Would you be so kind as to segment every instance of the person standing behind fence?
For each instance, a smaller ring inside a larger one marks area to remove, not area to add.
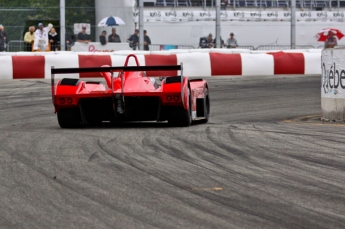
[[[137,29],[136,28],[134,34],[131,35],[127,40],[128,43],[129,41],[129,46],[134,50],[136,50],[139,43],[139,30]]]
[[[198,45],[202,48],[213,48],[214,46],[214,40],[212,39],[212,35],[211,33],[206,37],[204,37],[200,39],[200,44]]]
[[[337,45],[337,40],[332,31],[329,31],[328,36],[325,42],[324,47],[325,48],[335,48],[333,47]]]
[[[90,42],[91,42],[90,37],[86,32],[86,27],[84,26],[83,25],[82,30],[79,34],[78,32],[77,38],[77,42],[79,42],[87,44]]]
[[[70,51],[70,47],[74,44],[73,41],[73,40],[70,34],[67,33],[65,29],[65,49],[66,51]]]
[[[4,32],[4,28],[0,23],[0,52],[2,52],[6,51],[7,37],[7,35],[5,31]]]
[[[49,34],[49,41],[51,45],[51,51],[59,51],[59,45],[60,39],[55,29],[56,28],[52,28]]]
[[[106,45],[107,44],[106,33],[107,35],[106,31],[103,31],[99,38],[100,40],[101,45]]]
[[[35,51],[43,51],[43,52],[47,50],[48,44],[48,39],[49,35],[48,34],[53,26],[50,22],[47,27],[43,27],[43,25],[42,23],[38,23],[39,28],[35,31],[34,52]]]
[[[230,38],[227,39],[227,48],[234,48],[238,47],[237,40],[238,39],[234,38],[234,33],[230,33]]]
[[[31,52],[32,50],[32,44],[34,43],[35,37],[35,33],[34,35],[35,29],[35,27],[34,26],[30,26],[29,29],[29,31],[25,33],[24,37],[24,41],[26,45],[26,51]]]
[[[149,45],[151,45],[151,41],[149,36],[147,35],[147,31],[146,30],[142,31],[144,32],[144,50],[150,51],[149,50]]]
[[[119,35],[117,34],[116,33],[116,29],[114,28],[112,28],[112,32],[108,37],[108,42],[111,43],[121,43],[121,40]]]

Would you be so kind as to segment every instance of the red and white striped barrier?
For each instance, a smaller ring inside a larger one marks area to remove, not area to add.
[[[200,51],[195,50],[192,52],[178,52],[174,53],[168,52],[153,52],[145,54],[142,52],[137,53],[140,65],[175,65],[183,63],[183,67],[184,75],[194,77],[225,76],[277,75],[282,74],[321,74],[321,52],[278,52],[258,53],[242,52],[236,53],[232,52]],[[106,54],[99,54],[64,52],[55,52],[57,53],[38,54],[19,53],[15,55],[0,55],[0,79],[39,79],[50,78],[50,72],[52,65],[56,68],[65,68],[92,67],[105,65],[116,66],[123,66],[128,53]],[[81,78],[96,77],[100,77],[100,74],[90,73],[75,74],[63,75],[63,77]],[[165,75],[177,75],[177,72],[164,72]],[[129,61],[129,65],[135,65],[134,59]],[[148,74],[162,74],[150,72]]]

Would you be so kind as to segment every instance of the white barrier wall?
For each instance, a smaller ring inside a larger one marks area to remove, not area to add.
[[[230,50],[224,49],[199,49],[156,51],[134,51],[126,50],[109,53],[97,52],[93,53],[85,52],[64,52],[30,53],[25,52],[11,53],[5,53],[8,55],[0,55],[0,79],[46,78],[50,78],[50,72],[51,66],[58,68],[73,68],[92,67],[105,65],[114,66],[123,66],[126,59],[127,55],[132,53],[137,55],[140,65],[175,65],[183,63],[183,67],[184,75],[194,77],[227,76],[277,75],[284,74],[321,74],[321,50],[318,52],[306,50],[302,50],[259,52],[237,49]],[[71,74],[58,77],[70,77],[74,78],[81,77],[99,77],[99,74]],[[131,66],[136,65],[132,57],[129,62]]]
[[[49,76],[51,72],[51,67],[54,66],[54,68],[78,68],[79,66],[78,55],[74,54],[69,54],[71,55],[49,55],[45,56],[45,60],[44,71],[45,78],[48,78],[45,76]],[[64,77],[69,78],[79,78],[79,74],[64,74]]]
[[[243,75],[274,75],[274,59],[272,55],[260,54],[259,59],[257,55],[247,54],[241,54],[242,60],[243,71],[242,72]]]
[[[324,49],[322,52],[322,73],[321,96],[322,119],[328,121],[328,120],[335,121],[345,121],[345,49]]]
[[[181,61],[183,64],[183,71],[184,75],[189,76],[193,76],[191,75],[203,77],[211,76],[211,68],[209,54],[207,53],[185,53],[182,55],[177,55],[177,61],[180,65]]]
[[[0,79],[12,79],[13,77],[12,61],[12,57],[10,56],[0,56]]]

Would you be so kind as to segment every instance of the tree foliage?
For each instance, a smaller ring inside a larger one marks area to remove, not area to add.
[[[4,25],[9,40],[23,40],[23,34],[28,30],[28,26],[32,25],[37,26],[37,22],[41,21],[44,23],[53,21],[57,23],[55,26],[59,32],[60,10],[60,0],[55,0],[0,0],[0,24]],[[92,31],[94,31],[95,19],[95,4],[94,0],[65,0],[65,23],[67,32],[71,34],[73,33],[73,27],[74,23],[90,23],[92,27]]]

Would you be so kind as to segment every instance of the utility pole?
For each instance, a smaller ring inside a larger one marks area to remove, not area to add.
[[[296,49],[296,0],[291,0],[291,49]]]
[[[65,51],[65,32],[66,34],[65,27],[65,0],[60,0],[60,46],[61,51]]]
[[[221,29],[220,28],[220,10],[221,6],[220,8],[221,3],[220,0],[216,0],[216,42],[215,46],[218,48],[221,48],[221,44],[220,33]]]
[[[144,19],[143,10],[143,0],[139,0],[139,48],[140,50],[144,50],[144,41],[143,24],[143,17]]]

